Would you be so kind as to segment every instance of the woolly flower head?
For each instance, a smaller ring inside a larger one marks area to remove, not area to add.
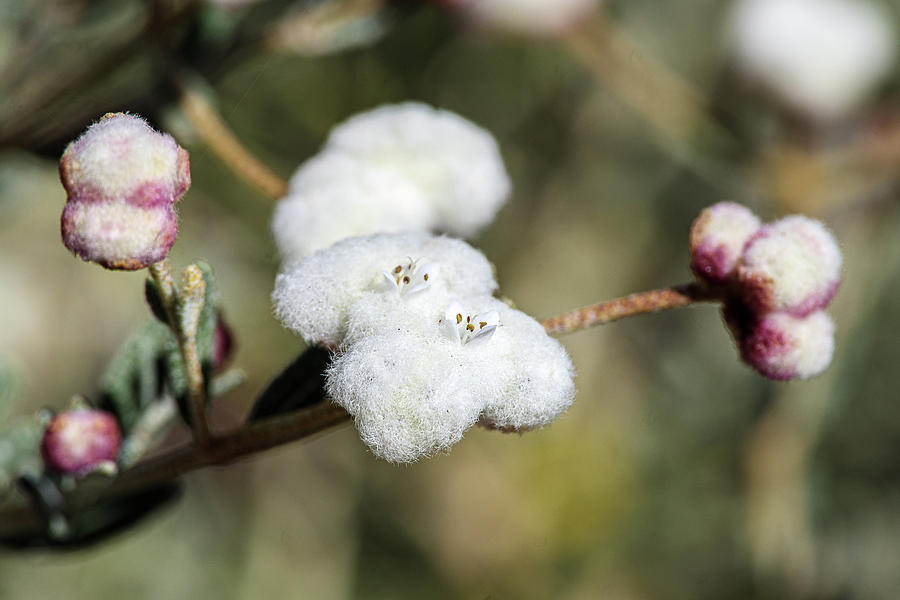
[[[496,142],[489,133],[456,114],[419,103],[410,102],[384,106],[355,116],[334,128],[319,155],[301,167],[292,180],[289,192],[276,211],[272,227],[285,264],[346,237],[404,230],[434,230],[470,238],[491,221],[510,195],[511,185]]]
[[[272,227],[277,247],[286,265],[344,238],[365,235],[375,232],[427,231],[436,221],[435,210],[419,188],[400,172],[376,166],[335,151],[325,151],[303,164],[292,177],[286,197],[279,202],[272,220]]]
[[[85,260],[98,263],[107,268],[132,270],[141,268],[165,258],[174,242],[177,231],[177,220],[173,205],[186,191],[190,184],[189,157],[170,135],[157,133],[140,117],[119,113],[110,113],[94,124],[80,137],[68,146],[60,160],[60,176],[68,197],[61,219],[62,238],[67,248]]]
[[[408,303],[423,312],[437,309],[446,295],[490,295],[496,288],[491,266],[482,254],[460,240],[418,232],[396,233],[346,239],[294,263],[277,276],[273,296],[276,315],[286,327],[296,332],[308,342],[336,346],[342,342],[348,327],[348,314],[353,304],[369,294],[384,298],[398,312]]]
[[[325,382],[330,397],[352,415],[363,440],[377,456],[393,462],[410,462],[449,448],[475,423],[502,430],[522,431],[546,425],[567,408],[574,398],[573,367],[564,349],[537,321],[490,296],[496,288],[490,265],[483,255],[460,240],[423,233],[402,233],[350,238],[300,260],[278,276],[273,296],[276,313],[283,323],[312,343],[326,344],[337,351]]]
[[[548,37],[562,35],[597,8],[600,0],[446,0],[446,4],[459,11],[476,26],[488,29],[515,32],[531,36]]]
[[[486,426],[509,431],[522,431],[546,425],[570,406],[574,398],[573,367],[565,351],[534,319],[492,298],[483,296],[451,301],[440,315],[432,313],[409,328],[386,327],[380,332],[361,337],[336,357],[328,373],[326,387],[330,396],[353,416],[361,437],[375,455],[392,462],[409,462],[440,452],[459,441],[467,429],[479,421]],[[369,312],[365,299],[357,306],[351,319],[360,318],[370,327]]]
[[[895,58],[896,40],[889,16],[878,4],[865,0],[737,0],[730,17],[729,38],[736,65],[745,75],[761,84],[793,108],[822,121],[838,119],[853,110],[889,71]]]

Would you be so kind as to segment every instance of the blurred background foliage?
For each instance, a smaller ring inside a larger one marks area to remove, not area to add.
[[[402,468],[373,459],[349,426],[232,466],[190,474],[183,499],[163,514],[96,548],[63,554],[0,553],[0,598],[685,598],[894,598],[900,588],[900,304],[900,217],[897,182],[900,72],[893,75],[866,114],[828,141],[857,154],[837,162],[806,143],[770,106],[735,83],[722,47],[723,0],[676,2],[606,0],[604,15],[648,53],[632,57],[639,64],[653,54],[709,101],[727,129],[727,141],[663,132],[616,90],[617,72],[591,70],[561,43],[468,31],[435,5],[400,1],[339,39],[291,37],[289,24],[313,3],[272,0],[237,9],[180,0],[24,0],[0,5],[0,416],[7,425],[43,406],[63,406],[73,393],[91,394],[110,355],[145,312],[141,274],[110,273],[72,257],[59,242],[59,214],[66,198],[55,171],[63,147],[107,111],[133,110],[175,135],[191,152],[193,187],[180,205],[181,230],[171,258],[178,268],[199,257],[214,265],[247,384],[223,400],[212,417],[219,428],[236,424],[268,380],[295,357],[303,345],[272,318],[269,297],[278,263],[268,229],[272,202],[237,178],[204,146],[178,107],[172,72],[187,67],[206,81],[206,92],[244,144],[284,177],[317,149],[335,122],[378,104],[415,98],[458,112],[497,135],[515,186],[514,198],[477,244],[497,264],[502,292],[536,318],[623,294],[688,281],[687,231],[699,209],[725,198],[745,202],[767,220],[799,209],[826,221],[843,243],[846,281],[831,310],[839,326],[833,367],[812,382],[769,383],[742,365],[714,307],[704,306],[620,322],[563,339],[578,369],[579,398],[567,415],[543,431],[517,437],[474,429],[450,454]],[[896,19],[899,4],[885,3]]]

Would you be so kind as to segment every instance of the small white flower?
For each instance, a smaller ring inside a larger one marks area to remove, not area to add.
[[[748,77],[764,86],[791,107],[822,121],[839,119],[857,107],[889,71],[895,59],[897,41],[890,18],[880,4],[862,0],[740,0],[734,4],[729,23],[729,41],[737,67]]]
[[[359,310],[356,327],[360,336],[383,330],[400,318],[407,319],[407,311],[436,322],[449,296],[490,295],[496,288],[491,266],[482,254],[461,240],[419,232],[383,234],[346,239],[296,262],[277,276],[273,296],[276,315],[284,325],[300,335],[308,342],[334,346],[342,342],[348,330],[350,309],[364,299],[368,304]],[[387,282],[385,272],[392,274],[400,266],[400,281]],[[398,262],[404,257],[428,257],[426,261]],[[409,284],[402,278],[409,277]]]
[[[448,338],[463,345],[475,341],[485,341],[491,338],[494,332],[500,324],[498,311],[493,310],[485,313],[472,316],[458,303],[453,303],[446,310],[443,319],[439,322],[442,326],[442,330]]]
[[[429,289],[434,283],[440,272],[440,264],[434,261],[426,262],[422,259],[416,260],[409,258],[389,271],[382,271],[388,288],[394,290],[400,295],[412,295]]]

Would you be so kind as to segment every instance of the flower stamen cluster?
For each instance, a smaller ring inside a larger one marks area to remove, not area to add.
[[[440,263],[432,261],[427,262],[423,259],[415,260],[408,258],[408,262],[398,265],[390,271],[381,271],[389,287],[401,295],[406,294],[410,295],[427,290],[431,285],[440,272]]]
[[[450,339],[464,345],[476,341],[488,341],[500,325],[499,314],[496,310],[472,316],[465,311],[460,304],[454,303],[446,309],[444,317],[439,322],[443,329],[445,335]]]

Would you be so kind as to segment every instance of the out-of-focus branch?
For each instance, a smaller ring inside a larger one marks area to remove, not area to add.
[[[287,190],[287,182],[252,154],[226,124],[221,116],[204,95],[179,79],[178,81],[181,92],[179,105],[206,145],[228,166],[240,177],[274,201],[283,197]]]
[[[748,194],[752,192],[745,178],[715,155],[736,143],[733,137],[712,115],[704,95],[653,55],[651,51],[641,45],[613,22],[598,15],[567,34],[562,41],[574,57],[580,62],[628,108],[659,133],[663,149],[703,179],[731,193]],[[697,149],[699,143],[718,150],[705,152]]]

